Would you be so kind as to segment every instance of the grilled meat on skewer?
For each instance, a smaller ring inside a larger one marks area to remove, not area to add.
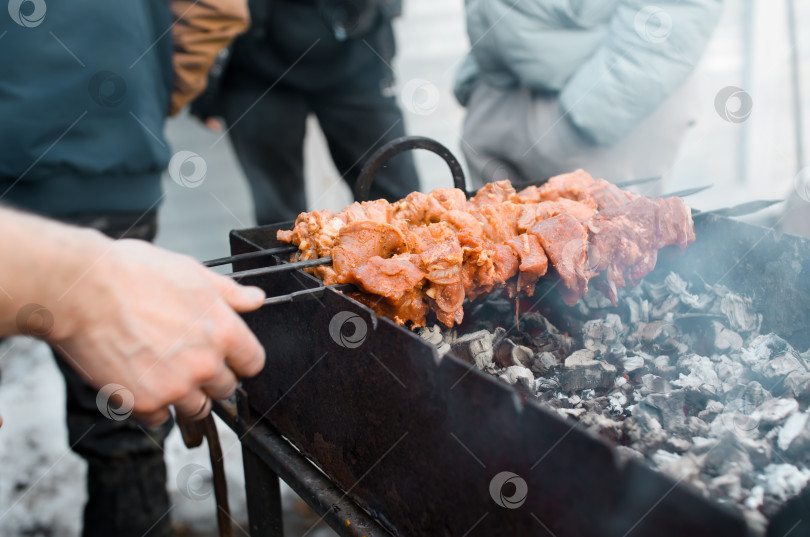
[[[615,303],[618,288],[635,284],[654,268],[659,249],[673,244],[683,248],[695,240],[691,211],[680,198],[652,199],[625,191],[602,179],[594,179],[582,170],[550,179],[546,184],[516,192],[508,180],[487,184],[469,201],[459,189],[439,189],[427,194],[416,192],[391,205],[384,200],[353,204],[336,214],[326,210],[300,214],[292,231],[278,231],[279,240],[298,246],[300,261],[332,256],[333,265],[308,268],[327,284],[350,283],[361,289],[352,296],[399,323],[422,327],[430,310],[449,328],[463,320],[463,299],[473,300],[503,287],[511,297],[519,293],[532,297],[537,280],[550,274],[560,279],[560,293],[570,306],[587,293],[590,280],[595,278],[599,289]]]

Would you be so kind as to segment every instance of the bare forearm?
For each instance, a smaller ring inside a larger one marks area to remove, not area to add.
[[[96,231],[67,226],[38,217],[9,209],[0,207],[0,309],[0,337],[21,333],[30,333],[43,338],[64,336],[72,330],[72,320],[63,302],[66,295],[81,276],[89,260],[102,255],[109,240]],[[57,317],[53,312],[61,312]]]

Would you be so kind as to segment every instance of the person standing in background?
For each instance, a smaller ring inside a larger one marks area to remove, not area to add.
[[[251,186],[256,219],[260,225],[292,220],[307,208],[304,178],[303,147],[308,114],[315,114],[324,133],[337,170],[352,189],[365,159],[378,147],[405,134],[402,112],[397,105],[391,63],[395,53],[395,40],[391,20],[400,12],[401,0],[252,0],[250,4],[252,28],[236,40],[220,79],[210,84],[211,92],[192,105],[192,113],[204,120],[217,116],[224,117],[237,156]],[[411,154],[402,154],[393,158],[377,174],[370,193],[370,199],[383,198],[393,202],[420,188]]]
[[[203,89],[208,71],[218,51],[247,26],[246,0],[148,0],[121,3],[102,0],[76,0],[69,3],[15,0],[9,3],[8,16],[0,15],[0,118],[0,202],[74,225],[94,228],[113,238],[153,239],[157,230],[157,209],[162,199],[161,176],[171,156],[163,131],[167,115],[180,109]],[[84,537],[173,536],[162,446],[173,422],[147,428],[131,418],[119,422],[103,416],[96,404],[98,392],[74,368],[73,358],[63,347],[53,346],[53,351],[66,383],[68,439],[72,449],[88,462],[86,503],[83,524]]]
[[[666,175],[670,170],[686,130],[697,117],[698,98],[692,72],[705,50],[721,13],[722,0],[660,1],[638,0],[522,0],[517,7],[510,0],[467,0],[467,28],[472,48],[457,76],[455,95],[467,109],[462,145],[474,184],[507,178],[517,183],[534,182],[580,168],[613,182]]]

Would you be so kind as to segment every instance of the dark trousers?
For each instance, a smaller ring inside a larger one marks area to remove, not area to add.
[[[279,65],[259,60],[279,56],[271,39],[257,39],[237,46],[220,94],[220,110],[228,125],[232,143],[252,189],[256,218],[260,225],[292,220],[308,207],[305,193],[303,145],[308,114],[315,115],[325,135],[332,158],[341,177],[353,191],[360,170],[368,157],[379,147],[394,139],[405,135],[403,117],[392,90],[393,76],[389,66],[393,55],[393,36],[389,21],[383,21],[380,28],[368,37],[368,46],[361,41],[329,44],[338,59],[342,46],[352,61],[330,63],[325,61],[320,71],[305,59],[285,74],[275,78]],[[376,175],[370,193],[370,199],[384,198],[393,202],[420,188],[412,154],[404,153],[393,158]],[[322,79],[331,81],[326,87],[319,87],[306,72],[319,73]],[[306,6],[289,7],[281,2],[275,14],[281,16],[279,9],[308,10]],[[299,19],[313,21],[306,24],[321,24],[315,16]],[[335,69],[349,69],[344,77]],[[310,200],[310,204],[318,208],[319,200]]]
[[[65,379],[68,435],[71,449],[88,462],[87,487],[88,498],[84,513],[83,537],[169,537],[173,534],[169,512],[170,506],[166,486],[166,470],[163,454],[163,443],[172,426],[171,421],[158,428],[150,429],[130,418],[120,421],[108,419],[98,410],[96,398],[99,391],[88,385],[70,365],[71,357],[60,355],[58,349],[53,349],[57,364]],[[90,215],[84,214],[61,218],[65,222],[98,229],[113,238],[137,238],[151,241],[156,234],[157,224],[155,212],[146,214]]]

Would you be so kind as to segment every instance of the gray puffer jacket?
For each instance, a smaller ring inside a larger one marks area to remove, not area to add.
[[[524,87],[540,93],[557,95],[563,113],[581,133],[597,144],[609,146],[618,142],[647,117],[688,78],[703,53],[720,16],[722,0],[467,0],[467,27],[472,49],[458,75],[455,93],[460,102],[466,105],[473,87],[481,80],[496,88]]]

